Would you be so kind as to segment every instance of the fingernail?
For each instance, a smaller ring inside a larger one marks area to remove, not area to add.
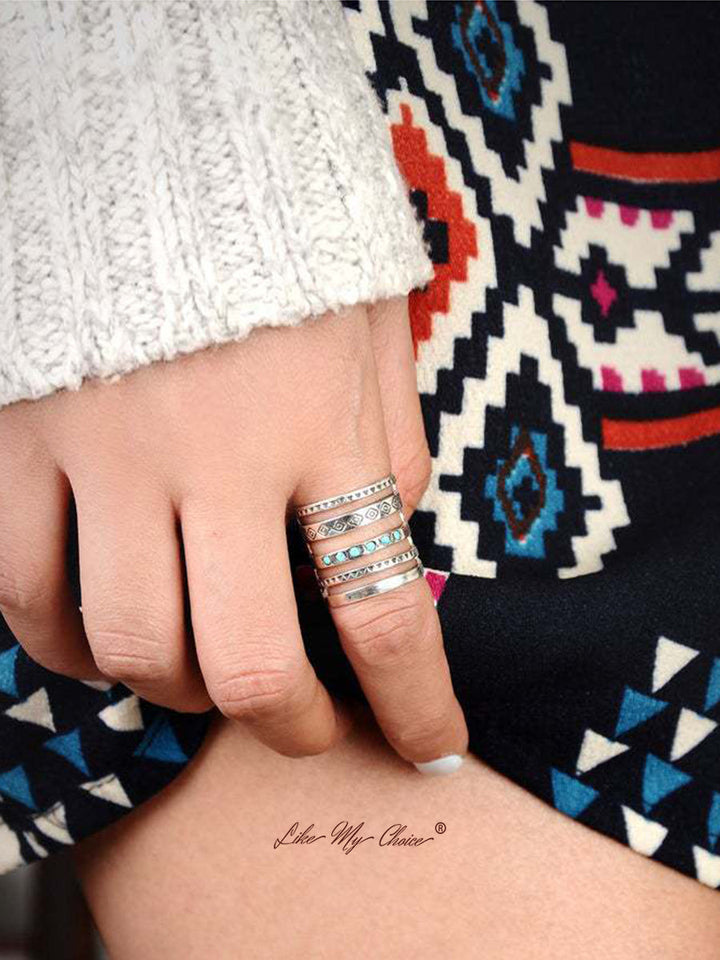
[[[428,762],[419,762],[414,764],[420,773],[430,776],[443,776],[454,772],[463,764],[463,757],[456,754],[450,754]]]

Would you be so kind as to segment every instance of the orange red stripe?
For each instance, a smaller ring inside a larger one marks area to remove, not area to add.
[[[698,183],[720,180],[720,148],[716,149],[683,153],[665,153],[659,152],[633,153],[571,141],[569,145],[572,164],[575,170],[615,178],[643,182],[675,182]]]
[[[643,450],[665,448],[680,445],[706,437],[720,434],[720,406],[710,409],[681,416],[654,420],[617,420],[603,417],[602,424],[603,444],[606,450]]]

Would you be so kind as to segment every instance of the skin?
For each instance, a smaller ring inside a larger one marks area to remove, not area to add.
[[[113,960],[212,957],[418,957],[651,958],[714,958],[720,938],[718,895],[569,821],[471,758],[450,778],[423,778],[407,763],[467,751],[467,730],[451,684],[433,603],[424,580],[335,613],[339,637],[372,706],[357,710],[334,702],[318,682],[301,646],[285,548],[284,525],[293,506],[395,471],[409,512],[426,486],[429,462],[415,386],[406,304],[397,301],[313,320],[299,328],[255,330],[245,341],[138,371],[113,384],[89,382],[79,390],[0,410],[0,503],[0,608],[29,655],[49,668],[75,677],[119,679],[148,700],[190,712],[217,705],[213,729],[198,756],[167,790],[74,850],[86,893]],[[401,820],[414,833],[435,838],[418,848],[362,846],[347,857],[333,845],[273,846],[295,820],[330,827],[343,818],[366,822],[370,834]],[[78,515],[83,610],[76,609],[63,571],[67,504],[72,491]],[[449,825],[443,836],[433,833],[439,819]],[[191,619],[184,613],[185,580]]]
[[[286,756],[307,756],[325,752],[347,728],[347,717],[318,680],[302,645],[286,546],[285,525],[292,507],[366,484],[394,470],[409,514],[427,482],[429,459],[420,413],[406,301],[402,299],[315,318],[298,327],[256,329],[243,341],[140,369],[114,383],[87,381],[78,392],[63,391],[32,403],[18,403],[0,411],[0,504],[0,609],[23,648],[40,664],[65,676],[120,680],[145,699],[180,711],[203,711],[215,704],[226,717],[248,726],[261,741]],[[391,592],[333,612],[340,638],[388,740],[407,762],[424,762],[467,751],[467,727],[453,688],[430,588],[422,578]],[[68,500],[72,492],[77,506],[82,612],[73,603],[65,568]],[[362,528],[369,538],[397,524],[397,515]],[[183,581],[187,581],[190,617],[185,612]],[[334,538],[333,546],[342,547],[348,538]]]
[[[167,958],[231,960],[342,960],[415,958],[419,960],[519,960],[716,960],[720,951],[720,897],[718,893],[562,815],[469,755],[460,770],[448,778],[425,778],[402,762],[388,745],[369,711],[360,708],[350,733],[324,754],[299,760],[280,756],[252,738],[247,730],[220,718],[195,759],[167,789],[103,832],[78,845],[74,853],[89,903],[112,960],[163,960]],[[392,823],[406,824],[408,833],[435,839],[418,847],[380,847],[373,841],[364,842],[349,854],[323,840],[307,845],[273,845],[296,822],[314,834],[327,834],[342,819],[377,837]],[[446,833],[437,835],[436,822],[446,823]]]

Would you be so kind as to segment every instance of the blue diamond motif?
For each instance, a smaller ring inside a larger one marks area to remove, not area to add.
[[[564,508],[565,500],[564,495],[557,485],[557,473],[547,464],[547,436],[541,432],[523,430],[522,435],[519,426],[513,425],[510,440],[512,453],[508,460],[498,460],[496,472],[485,479],[484,495],[493,502],[493,519],[505,524],[505,550],[508,554],[536,559],[545,559],[545,533],[558,529],[558,517]],[[515,492],[528,478],[538,498],[538,508],[526,517],[517,511],[515,505]]]
[[[486,108],[508,120],[515,120],[513,95],[520,90],[522,77],[526,71],[523,55],[515,44],[510,25],[502,21],[499,17],[496,0],[488,0],[483,5],[476,4],[468,20],[465,3],[455,4],[456,21],[451,26],[453,43],[461,54],[467,71],[474,78],[483,103]],[[496,30],[502,35],[501,44],[504,55],[503,65],[498,71],[488,60],[483,50],[489,42],[496,50],[498,46]]]

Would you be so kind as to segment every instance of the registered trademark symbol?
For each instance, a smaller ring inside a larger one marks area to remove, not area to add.
[[[435,832],[439,834],[443,834],[447,828],[445,823],[439,820],[435,825]]]

